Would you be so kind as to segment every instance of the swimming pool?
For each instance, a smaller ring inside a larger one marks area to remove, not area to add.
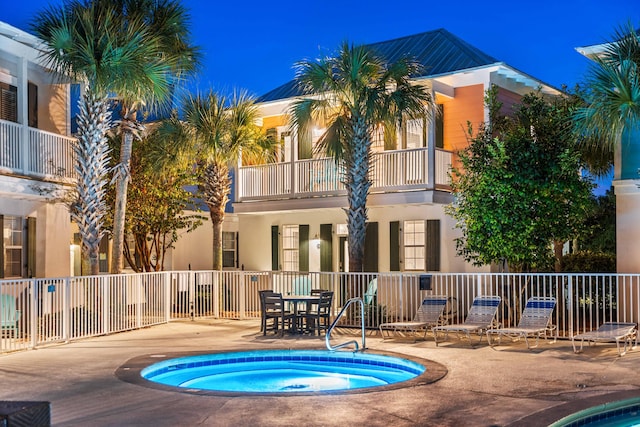
[[[579,426],[604,427],[629,427],[640,426],[640,398],[632,398],[599,405],[577,412],[562,419],[550,425],[550,427],[575,427]]]
[[[322,350],[257,350],[229,353],[203,354],[164,360],[141,369],[140,376],[149,381],[182,389],[226,392],[279,394],[353,390],[392,385],[415,379],[425,373],[426,368],[423,364],[403,358],[371,353],[333,352]]]

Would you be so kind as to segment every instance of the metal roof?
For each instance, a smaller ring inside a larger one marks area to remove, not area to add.
[[[435,30],[367,45],[390,62],[394,62],[406,55],[412,56],[424,66],[424,75],[414,77],[426,77],[439,75],[500,63],[497,59],[485,53],[444,29]],[[301,95],[294,79],[258,98],[257,102],[266,102],[289,98]]]

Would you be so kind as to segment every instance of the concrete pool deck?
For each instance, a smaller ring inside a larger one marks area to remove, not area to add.
[[[593,405],[629,397],[640,397],[640,347],[618,358],[615,344],[599,344],[579,354],[573,354],[570,341],[560,340],[556,343],[541,343],[538,348],[527,350],[524,342],[510,343],[508,339],[494,349],[486,345],[486,340],[474,349],[453,337],[437,348],[431,337],[419,342],[403,339],[383,341],[375,335],[367,336],[367,349],[408,355],[437,362],[449,369],[444,378],[435,383],[385,391],[372,391],[359,394],[325,394],[313,396],[211,396],[160,390],[122,381],[114,373],[129,360],[143,356],[169,353],[291,348],[324,349],[324,338],[302,336],[264,337],[259,332],[259,321],[249,321],[200,319],[195,321],[178,321],[149,328],[0,356],[0,400],[51,401],[52,426],[332,426],[544,426],[568,414]],[[348,338],[337,333],[334,342]],[[355,332],[348,339],[360,339]]]

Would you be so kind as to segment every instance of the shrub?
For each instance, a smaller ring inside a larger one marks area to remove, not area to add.
[[[590,272],[599,273],[616,272],[616,258],[615,254],[600,252],[582,251],[566,255],[562,259],[562,263],[561,264],[563,272]]]

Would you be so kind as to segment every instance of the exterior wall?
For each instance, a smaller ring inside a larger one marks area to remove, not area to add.
[[[521,100],[522,96],[517,93],[508,90],[504,88],[500,88],[498,92],[497,100],[503,103],[500,113],[509,116],[513,116],[514,112],[514,105],[519,104]]]
[[[333,224],[332,253],[333,271],[339,271],[339,237],[336,233],[336,224],[346,224],[346,216],[342,209],[320,209],[291,212],[270,213],[258,215],[239,215],[240,240],[240,262],[245,266],[245,270],[271,270],[271,225],[309,224],[309,237],[320,233],[320,224]],[[448,272],[489,271],[475,268],[456,255],[453,240],[457,235],[457,231],[453,229],[454,221],[444,214],[443,205],[433,204],[416,205],[399,207],[395,206],[369,207],[369,221],[378,223],[378,268],[380,272],[388,272],[390,268],[389,224],[393,221],[428,219],[439,219],[441,223],[441,271]],[[320,271],[319,252],[310,246],[309,254],[310,258],[309,263],[310,271]]]
[[[616,196],[616,247],[617,269],[617,273],[640,273],[640,228],[638,225],[638,212],[640,212],[640,180],[614,180],[613,184]]]
[[[69,100],[69,86],[56,84],[42,84],[38,83],[38,128],[47,131],[63,135],[70,135],[68,112]]]
[[[180,238],[175,244],[173,249],[168,251],[165,266],[165,270],[211,270],[213,266],[213,231],[211,222],[209,218],[208,212],[197,212],[199,214],[206,217],[202,225],[190,233],[178,232]],[[227,214],[223,223],[223,231],[238,232],[238,217],[232,214]],[[243,249],[241,241],[240,246],[240,254],[242,254]],[[187,215],[197,213],[195,212],[187,211]]]
[[[70,275],[70,256],[71,224],[69,212],[67,206],[60,204],[45,203],[47,204],[40,204],[35,212],[36,220],[36,236],[37,246],[36,277],[62,277]]]
[[[444,101],[444,139],[445,143],[444,150],[459,151],[467,146],[467,122],[470,122],[474,130],[477,130],[478,126],[485,121],[484,110],[484,93],[485,87],[481,84],[455,88],[455,98]]]
[[[0,197],[0,214],[21,217],[25,219],[29,217],[36,217],[36,265],[34,277],[63,277],[70,275],[70,249],[71,227],[70,217],[67,206],[60,204],[45,203],[41,201]],[[27,236],[23,234],[23,259],[26,264]]]

